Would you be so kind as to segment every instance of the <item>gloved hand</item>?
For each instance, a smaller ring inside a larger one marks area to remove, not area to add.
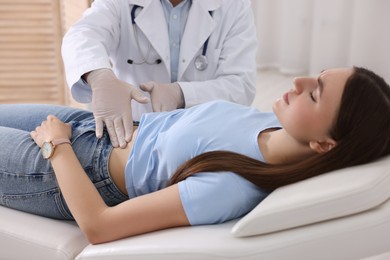
[[[185,105],[184,98],[182,91],[178,83],[169,83],[165,84],[152,81],[146,83],[140,84],[140,89],[141,89],[150,93],[153,111],[157,112],[166,111],[170,111],[179,108],[184,108]]]
[[[86,79],[92,90],[92,109],[96,123],[96,134],[97,138],[101,138],[103,133],[103,126],[105,123],[112,145],[115,147],[125,148],[132,137],[133,127],[133,121],[131,107],[131,99],[144,104],[150,101],[140,90],[129,84],[118,79],[110,69],[100,69],[92,71],[88,74]]]

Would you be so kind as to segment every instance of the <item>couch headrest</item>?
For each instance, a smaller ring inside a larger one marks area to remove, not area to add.
[[[367,164],[343,169],[335,171],[276,189],[255,208],[236,223],[232,229],[232,234],[236,237],[241,237],[257,235],[274,232],[336,218],[358,213],[376,207],[390,198],[390,155],[377,161]]]

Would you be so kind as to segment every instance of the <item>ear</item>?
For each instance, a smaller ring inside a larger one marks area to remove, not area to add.
[[[331,138],[327,138],[326,140],[322,141],[317,141],[319,140],[309,142],[309,145],[311,149],[318,153],[324,153],[329,151],[333,149],[337,144],[337,142]]]

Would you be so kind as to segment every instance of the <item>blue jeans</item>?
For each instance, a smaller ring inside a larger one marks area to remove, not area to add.
[[[60,219],[74,219],[65,202],[57,183],[55,175],[49,161],[42,158],[40,149],[34,142],[30,136],[30,132],[36,128],[49,114],[53,114],[63,121],[72,125],[72,135],[71,140],[73,149],[86,173],[93,183],[108,206],[115,205],[128,199],[115,185],[110,177],[108,169],[108,161],[112,146],[106,131],[101,139],[97,139],[95,135],[95,126],[93,114],[88,111],[63,106],[43,105],[0,105],[0,205],[43,216]]]

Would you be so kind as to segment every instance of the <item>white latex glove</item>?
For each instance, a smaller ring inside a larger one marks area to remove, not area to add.
[[[92,109],[96,123],[96,134],[97,138],[101,138],[103,133],[103,127],[105,123],[112,145],[115,147],[125,148],[132,137],[133,129],[133,121],[131,107],[131,99],[144,104],[150,101],[139,89],[129,84],[118,79],[110,69],[100,69],[90,72],[87,76],[87,81],[92,90]]]
[[[178,83],[171,83],[165,84],[152,81],[146,83],[140,84],[140,89],[141,89],[150,93],[153,111],[157,112],[166,111],[170,111],[179,108],[184,108],[185,103],[183,94],[181,89]]]

